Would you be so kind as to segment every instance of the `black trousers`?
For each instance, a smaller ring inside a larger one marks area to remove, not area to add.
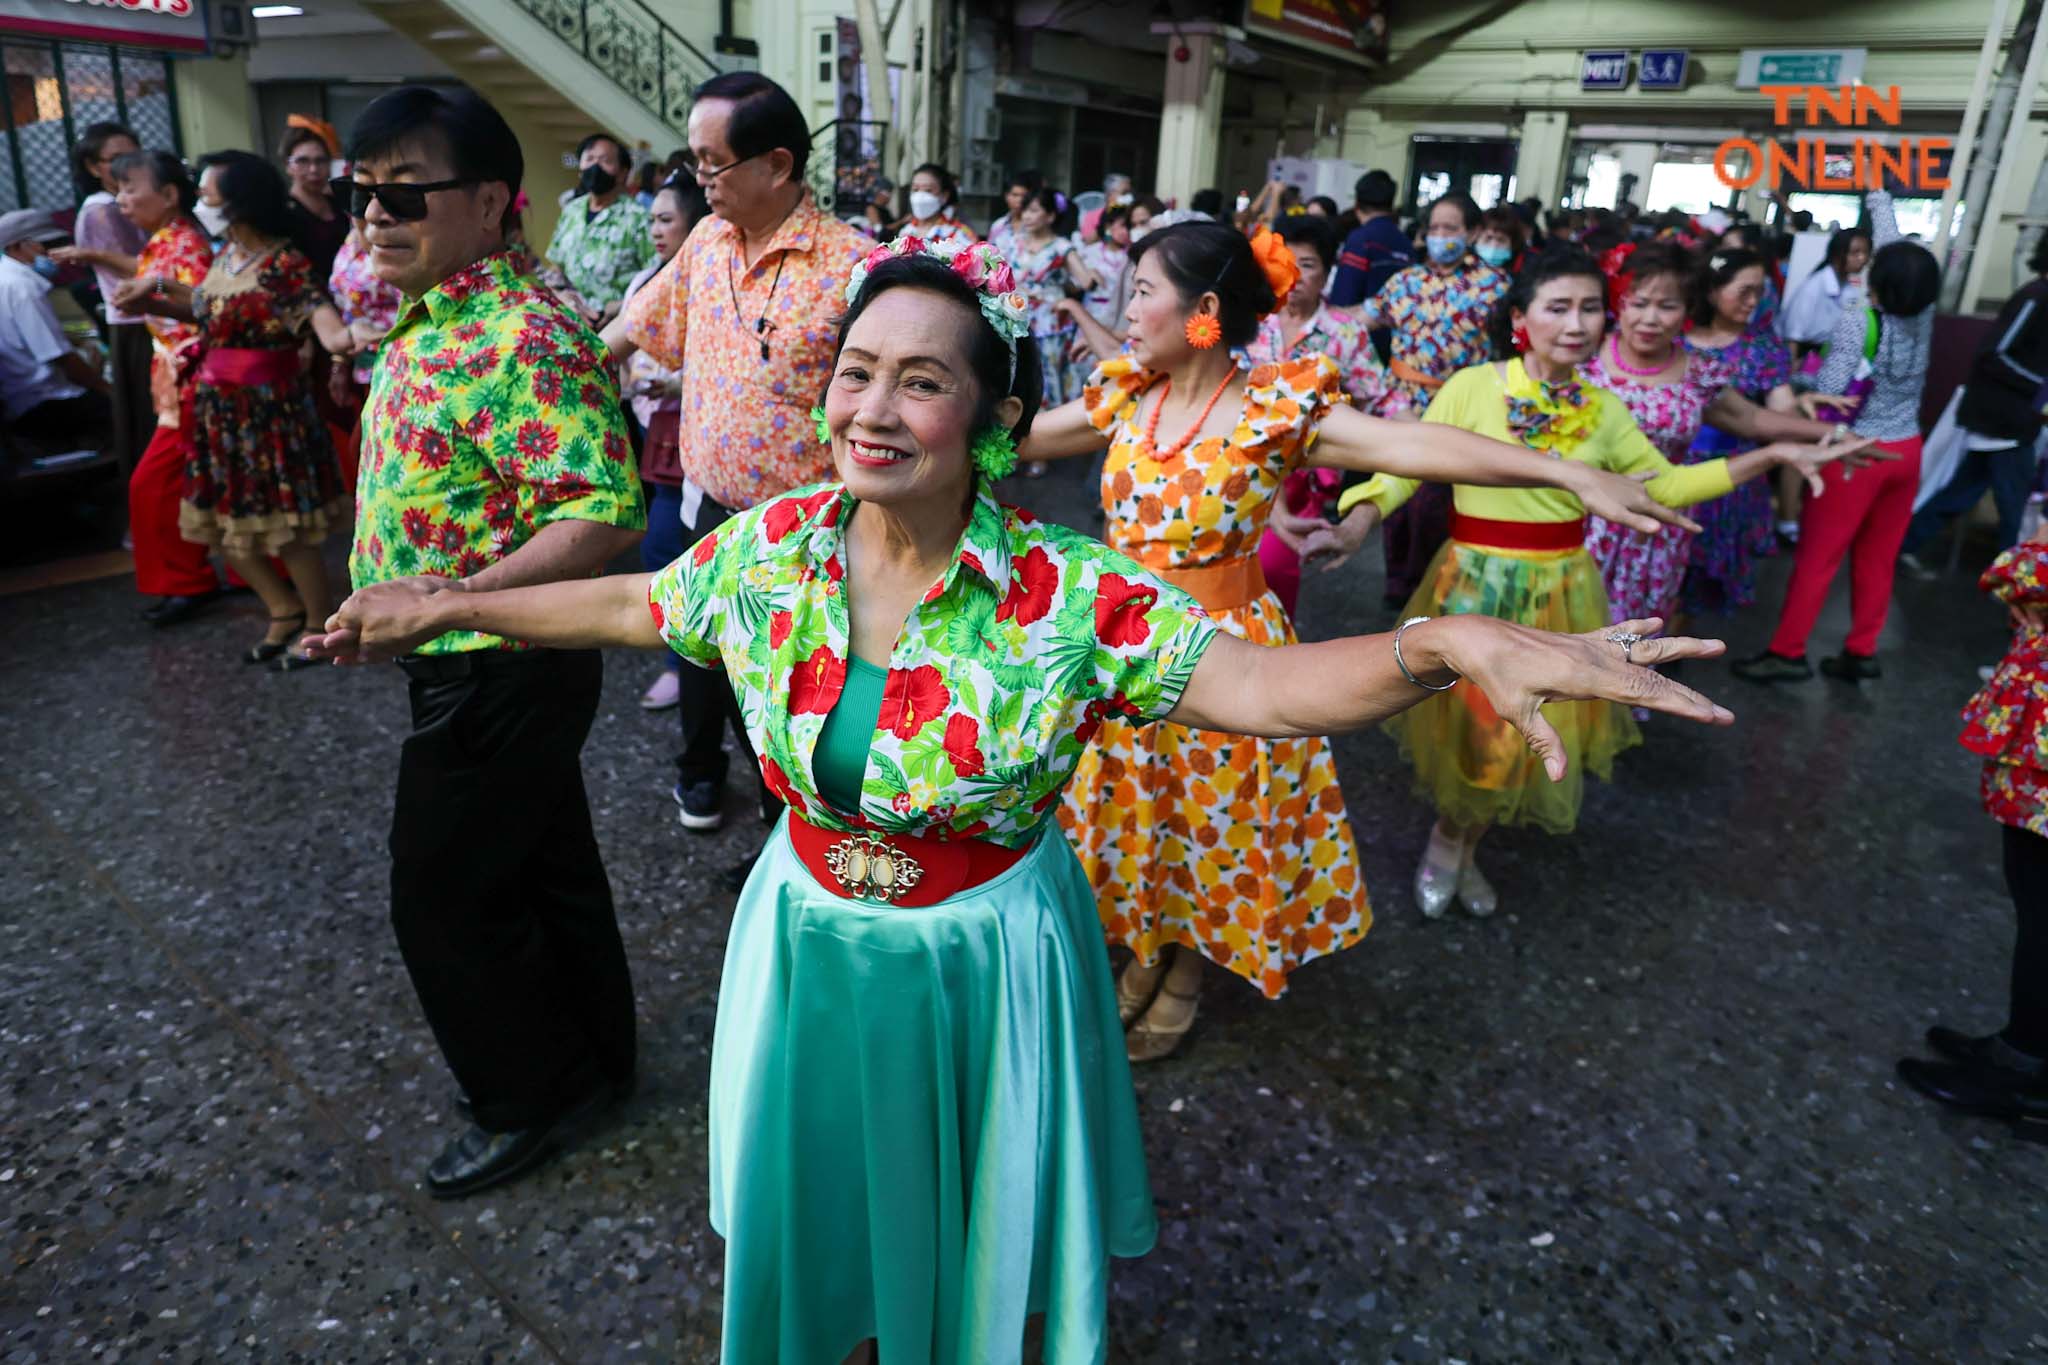
[[[730,762],[722,740],[729,729],[748,765],[758,776],[759,764],[741,719],[737,700],[724,670],[701,668],[685,661],[679,671],[679,712],[682,748],[677,757],[678,779],[684,786],[706,781],[725,786]],[[682,527],[683,553],[738,513],[705,496],[700,501],[694,524]]]
[[[106,395],[88,390],[68,398],[49,400],[32,407],[13,419],[12,429],[22,437],[43,442],[76,442],[75,448],[105,448],[113,428],[113,407]]]
[[[2048,839],[2024,829],[2003,825],[2004,870],[2017,915],[2017,932],[2012,969],[2009,1023],[2003,1036],[2012,1047],[2038,1057],[2048,1057]]]
[[[534,651],[406,660],[414,729],[403,745],[391,838],[393,923],[402,955],[430,1026],[481,1127],[495,1132],[532,1126],[583,1095],[594,1083],[628,1081],[636,1063],[632,986],[607,878],[595,839],[579,758],[598,705],[603,663],[597,651]]]
[[[153,351],[151,335],[143,323],[111,324],[108,329],[113,397],[113,439],[121,458],[122,473],[131,473],[156,431],[156,416],[151,390],[150,368]]]

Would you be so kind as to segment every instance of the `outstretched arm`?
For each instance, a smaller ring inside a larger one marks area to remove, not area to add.
[[[1028,436],[1017,445],[1022,460],[1045,460],[1092,454],[1105,448],[1108,443],[1107,438],[1090,424],[1083,401],[1076,399],[1034,416]]]
[[[1697,525],[1651,496],[1641,480],[1608,473],[1578,461],[1558,459],[1439,422],[1394,422],[1337,406],[1321,417],[1308,464],[1371,473],[1384,473],[1406,479],[1477,486],[1553,488],[1575,494],[1592,514],[1648,533],[1667,523],[1697,531]]]
[[[1461,678],[1481,690],[1498,713],[1522,732],[1553,781],[1563,778],[1567,760],[1560,738],[1539,710],[1550,701],[1597,699],[1653,709],[1705,723],[1729,724],[1734,716],[1705,697],[1654,671],[1649,665],[1720,655],[1723,642],[1679,637],[1641,640],[1626,650],[1608,638],[1619,631],[1647,637],[1663,626],[1659,619],[1633,621],[1581,635],[1561,635],[1478,615],[1439,617],[1411,627],[1401,636],[1401,658],[1420,681],[1437,687]],[[1402,674],[1391,633],[1275,648],[1257,646],[1220,634],[1210,643],[1168,720],[1202,729],[1274,737],[1323,735],[1364,728],[1434,695]]]
[[[555,582],[488,592],[471,588],[467,581],[417,577],[396,579],[366,587],[350,596],[326,623],[326,635],[309,640],[308,653],[342,664],[363,664],[392,660],[450,631],[478,631],[545,647],[568,649],[616,646],[657,649],[665,645],[648,606],[649,573]]]

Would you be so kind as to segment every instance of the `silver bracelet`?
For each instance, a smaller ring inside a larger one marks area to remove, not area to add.
[[[1415,616],[1402,621],[1394,633],[1393,652],[1397,665],[1405,678],[1413,684],[1429,692],[1444,692],[1452,689],[1461,679],[1454,675],[1452,682],[1441,685],[1432,685],[1422,681],[1410,670],[1401,653],[1401,636],[1409,627],[1427,622],[1433,618],[1426,616]]]

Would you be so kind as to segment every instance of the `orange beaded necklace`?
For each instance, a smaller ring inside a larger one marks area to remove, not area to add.
[[[1157,428],[1171,388],[1170,375],[1163,378],[1158,401],[1148,419],[1143,434],[1144,445],[1160,460],[1169,459],[1183,451],[1200,431],[1238,372],[1235,365],[1227,374],[1203,407],[1194,422],[1172,446],[1164,450],[1158,448],[1156,438]]]

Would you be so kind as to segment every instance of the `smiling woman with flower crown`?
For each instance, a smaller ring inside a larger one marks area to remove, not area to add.
[[[348,663],[388,657],[449,629],[483,629],[544,645],[664,647],[729,674],[768,779],[790,808],[736,905],[721,988],[710,1080],[711,1218],[727,1242],[723,1355],[726,1362],[835,1362],[877,1340],[888,1364],[1000,1365],[1020,1359],[1027,1317],[1044,1314],[1044,1361],[1088,1365],[1105,1359],[1108,1257],[1144,1254],[1156,1231],[1135,1107],[1089,883],[1050,815],[1090,740],[1112,718],[1298,737],[1373,724],[1462,674],[1552,751],[1537,707],[1552,696],[1612,696],[1715,723],[1728,713],[1639,665],[1718,652],[1715,642],[1659,640],[1632,664],[1605,638],[1553,636],[1478,617],[1290,649],[1255,649],[1223,633],[1190,597],[1106,546],[995,502],[989,486],[1012,465],[1040,395],[1035,352],[993,252],[906,240],[872,253],[855,272],[820,419],[840,481],[780,496],[735,518],[663,571],[483,594],[412,578],[369,587],[343,604],[318,647]]]

